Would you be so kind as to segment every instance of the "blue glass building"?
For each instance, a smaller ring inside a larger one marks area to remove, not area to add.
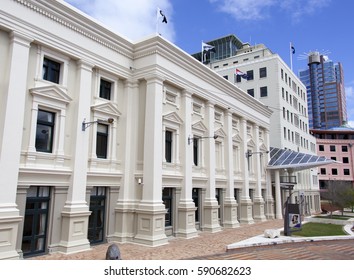
[[[344,85],[343,69],[341,63],[335,63],[323,55],[318,52],[311,52],[308,57],[308,69],[299,71],[299,77],[306,87],[307,92],[309,123],[310,129],[326,129],[343,125],[347,121],[346,100]]]

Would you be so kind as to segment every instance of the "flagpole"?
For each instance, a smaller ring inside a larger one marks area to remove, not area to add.
[[[292,53],[293,55],[292,50],[292,44],[290,41],[289,53],[290,51],[290,63],[291,71],[293,71],[292,60]]]
[[[203,41],[202,39],[202,43],[201,46],[202,44],[201,51],[201,61],[203,65],[203,55],[204,57],[203,52]]]
[[[157,8],[156,15],[156,34],[159,35],[158,28],[159,14],[159,8]]]

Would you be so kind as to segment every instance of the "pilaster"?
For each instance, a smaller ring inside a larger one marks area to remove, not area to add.
[[[82,132],[82,120],[90,120],[90,106],[91,99],[87,98],[87,94],[92,92],[91,86],[92,82],[92,65],[84,61],[79,61],[77,65],[77,91],[76,114],[75,118],[76,122],[73,126],[73,142],[72,173],[67,199],[63,208],[61,215],[62,220],[61,239],[58,246],[58,250],[63,253],[70,253],[88,250],[90,246],[87,236],[89,215],[90,215],[89,207],[86,201],[86,190],[89,143],[89,139],[90,127]]]
[[[144,146],[142,199],[136,211],[137,215],[137,233],[134,239],[135,242],[151,246],[163,245],[168,243],[165,231],[165,216],[166,210],[162,200],[162,134],[162,116],[163,94],[163,78],[157,75],[152,75],[147,78],[146,92],[145,115],[144,140]]]
[[[188,137],[192,134],[191,127],[191,118],[192,110],[191,93],[185,90],[182,95],[182,107],[184,122],[181,135],[182,139],[183,159],[182,157],[183,165],[182,163],[184,176],[183,177],[183,183],[181,191],[180,198],[178,206],[178,223],[176,232],[176,236],[181,237],[188,238],[197,237],[197,231],[195,225],[195,214],[196,208],[192,198],[192,170],[193,158],[192,159],[193,152],[193,145],[188,142]]]
[[[246,155],[248,149],[247,126],[247,120],[242,118],[241,123],[241,130],[242,138],[243,142],[241,150],[241,161],[243,168],[243,176],[244,184],[242,190],[242,194],[240,200],[240,223],[244,223],[249,224],[254,223],[254,221],[252,215],[252,208],[253,204],[249,196],[249,165],[248,161],[249,159]]]
[[[239,226],[239,223],[237,219],[237,207],[238,205],[235,199],[234,194],[234,177],[233,154],[233,143],[232,120],[232,112],[228,111],[225,117],[225,127],[227,136],[226,137],[226,143],[225,147],[226,151],[225,156],[226,162],[227,182],[227,186],[225,194],[224,205],[224,215],[223,226],[227,228],[234,228]]]
[[[135,200],[137,188],[144,188],[145,184],[140,186],[134,176],[137,154],[138,129],[139,113],[136,109],[139,105],[139,84],[137,80],[127,80],[124,84],[124,102],[125,102],[123,115],[125,115],[126,123],[125,121],[124,144],[125,149],[124,154],[124,177],[123,186],[120,190],[115,202],[111,202],[116,204],[115,209],[115,226],[114,231],[108,232],[109,240],[115,240],[121,242],[131,241],[134,237],[135,233],[134,221],[135,217],[136,200]]]
[[[219,206],[216,199],[215,184],[215,139],[213,138],[214,132],[214,126],[215,112],[214,103],[208,102],[206,106],[206,119],[208,131],[209,134],[205,140],[206,142],[206,149],[205,153],[207,173],[208,180],[207,182],[206,195],[204,203],[204,209],[203,230],[211,232],[216,232],[221,230],[218,217]]]
[[[23,129],[25,101],[27,93],[27,75],[29,56],[29,51],[32,38],[29,38],[17,32],[10,32],[9,62],[6,68],[8,72],[4,81],[3,91],[4,96],[1,100],[5,102],[0,105],[2,119],[0,125],[2,139],[0,139],[0,191],[1,189],[0,202],[0,259],[19,259],[20,256],[16,249],[16,243],[19,232],[19,224],[22,220],[16,202],[16,198],[19,168]]]

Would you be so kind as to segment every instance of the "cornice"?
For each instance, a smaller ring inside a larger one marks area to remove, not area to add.
[[[12,0],[15,2],[65,27],[89,39],[122,55],[131,59],[132,57],[132,52],[124,51],[124,48],[132,50],[133,43],[126,40],[115,33],[110,31],[98,23],[87,17],[64,5],[59,1],[43,1],[39,0],[35,1],[31,0]],[[125,42],[125,45],[121,42]]]

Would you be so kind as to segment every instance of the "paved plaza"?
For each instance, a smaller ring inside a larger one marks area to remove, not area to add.
[[[289,240],[288,237],[284,237],[264,240],[263,234],[266,229],[279,229],[283,227],[283,220],[271,220],[263,222],[257,222],[253,224],[246,224],[234,229],[224,229],[218,233],[199,232],[199,236],[191,239],[186,239],[170,237],[169,244],[156,247],[150,247],[128,243],[121,244],[117,243],[121,252],[122,259],[127,260],[170,260],[193,259],[222,259],[269,260],[285,259],[286,260],[336,259],[343,260],[354,260],[354,236],[347,236],[343,239],[335,240],[322,239],[322,241],[304,241],[294,238],[296,241]],[[34,257],[28,259],[35,260],[104,260],[107,248],[111,244],[107,243],[102,245],[92,246],[91,250],[80,253],[76,253],[68,255],[57,253]],[[272,245],[259,246],[261,239]]]

